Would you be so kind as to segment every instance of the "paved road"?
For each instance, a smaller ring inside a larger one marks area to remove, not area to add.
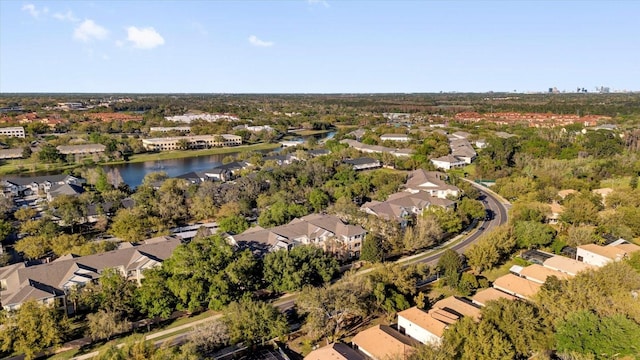
[[[499,198],[483,186],[477,184],[473,182],[469,181],[481,194],[480,198],[484,202],[485,208],[491,212],[491,219],[482,221],[476,231],[461,241],[449,248],[459,253],[463,253],[468,247],[476,241],[486,232],[494,228],[507,222],[507,208],[508,204],[504,204]],[[407,262],[407,264],[418,263],[425,263],[431,265],[436,265],[444,250],[427,257]]]

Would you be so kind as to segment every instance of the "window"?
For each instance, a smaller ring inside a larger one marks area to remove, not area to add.
[[[583,262],[584,260],[583,256],[579,256],[578,255],[577,260]]]

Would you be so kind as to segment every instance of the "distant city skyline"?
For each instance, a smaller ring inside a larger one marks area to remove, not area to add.
[[[639,1],[337,1],[311,0],[287,1],[82,1],[9,1],[0,1],[0,92],[157,93],[411,93],[448,92],[545,92],[551,88],[574,93],[578,88],[593,92],[602,86],[612,91],[640,91],[640,28],[637,24],[640,8]]]

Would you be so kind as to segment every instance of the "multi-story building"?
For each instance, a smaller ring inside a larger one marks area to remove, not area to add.
[[[0,136],[14,137],[25,138],[25,132],[24,127],[18,126],[20,127],[8,127],[0,128]]]
[[[184,149],[202,149],[216,147],[220,147],[237,146],[242,144],[242,137],[230,134],[221,134],[219,135],[200,135],[176,137],[156,138],[142,139],[143,147],[148,150],[153,151],[162,151]]]

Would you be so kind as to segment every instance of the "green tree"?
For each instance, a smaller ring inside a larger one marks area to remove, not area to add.
[[[620,314],[601,318],[589,311],[579,311],[568,314],[567,319],[559,324],[556,331],[556,342],[558,351],[562,353],[573,352],[592,356],[596,359],[609,359],[628,356],[637,356],[640,352],[640,325]]]
[[[45,163],[53,163],[59,161],[62,157],[56,147],[50,144],[46,144],[41,147],[39,152],[37,154],[39,160]]]
[[[68,328],[68,320],[62,317],[54,308],[38,304],[34,301],[27,301],[11,316],[5,318],[0,331],[0,350],[5,351],[16,352],[25,354],[27,360],[35,358],[38,353],[50,347],[57,347],[61,342],[65,333]]]
[[[131,324],[127,321],[121,318],[120,313],[107,310],[99,310],[98,312],[87,314],[88,331],[89,335],[94,341],[97,340],[104,339],[109,340],[112,336],[131,330]]]
[[[384,259],[384,251],[382,241],[380,237],[374,234],[368,233],[365,237],[361,249],[360,260],[367,261],[373,263],[382,262]]]
[[[249,228],[249,224],[244,216],[240,215],[232,215],[219,218],[217,222],[219,230],[229,233],[234,234],[239,234],[243,232]]]
[[[51,249],[51,245],[49,240],[44,236],[36,235],[38,236],[27,236],[17,241],[14,246],[15,250],[23,253],[27,258],[32,259],[38,259],[44,257]]]
[[[444,284],[452,287],[457,288],[460,280],[463,263],[460,254],[450,249],[446,249],[443,253],[438,261],[437,268],[439,272],[443,274],[441,278]]]
[[[459,203],[457,207],[457,211],[460,217],[466,225],[470,224],[474,220],[479,220],[484,218],[486,214],[486,211],[483,205],[480,201],[471,199],[464,197]]]
[[[140,287],[136,289],[136,308],[151,318],[159,317],[167,319],[176,308],[177,300],[167,285],[167,279],[169,276],[162,268],[153,268],[144,271],[144,278]]]
[[[319,188],[315,188],[310,192],[308,200],[313,209],[316,213],[326,209],[330,201],[328,194]]]
[[[310,245],[295,246],[291,251],[278,251],[267,254],[264,259],[264,280],[268,283],[270,288],[276,291],[282,292],[298,290],[307,285],[319,286],[331,280],[338,273],[338,264],[334,257],[326,253],[320,248]]]
[[[514,233],[517,243],[520,248],[536,248],[550,244],[553,240],[555,236],[555,230],[548,225],[531,221],[520,221],[515,224],[514,229]]]
[[[274,338],[283,336],[288,333],[288,324],[286,319],[283,314],[270,304],[262,302],[256,302],[249,299],[243,299],[238,302],[233,302],[227,307],[223,321],[227,326],[230,338],[233,343],[243,341],[246,345],[259,344],[263,344],[267,341]]]
[[[29,207],[24,207],[15,211],[14,216],[15,218],[21,222],[25,222],[33,219],[37,216],[38,212],[36,209]]]

